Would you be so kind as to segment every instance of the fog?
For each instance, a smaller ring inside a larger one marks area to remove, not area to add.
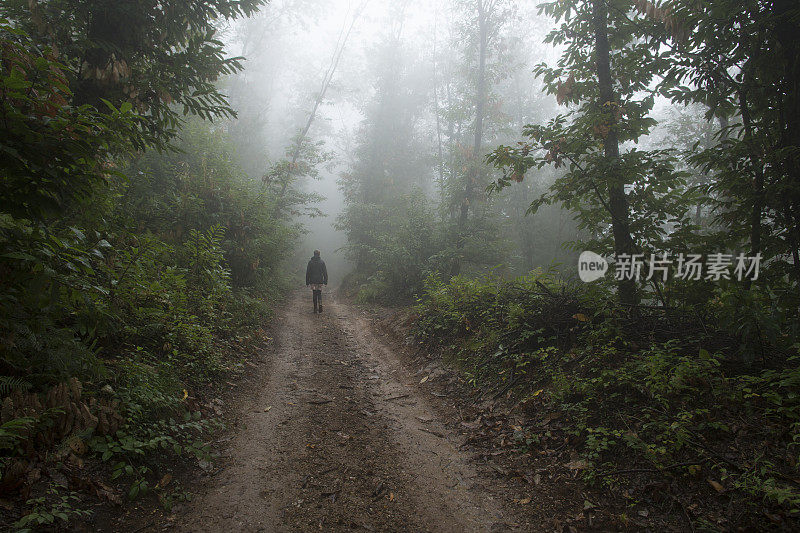
[[[365,299],[414,298],[428,276],[479,276],[490,273],[509,279],[538,269],[575,279],[577,254],[588,247],[608,256],[619,251],[613,222],[623,215],[633,226],[654,228],[662,236],[647,244],[654,249],[685,220],[712,229],[711,210],[698,204],[666,207],[664,198],[687,198],[697,192],[680,183],[689,173],[689,187],[705,183],[702,170],[687,164],[688,152],[678,159],[662,159],[675,170],[667,181],[653,181],[659,157],[691,148],[693,132],[703,132],[707,148],[713,133],[706,108],[678,103],[669,93],[663,76],[639,60],[639,70],[625,73],[611,87],[625,97],[615,121],[626,117],[635,122],[635,133],[622,135],[615,143],[625,157],[641,158],[639,167],[627,173],[619,193],[629,195],[620,214],[610,214],[609,201],[616,188],[602,171],[587,180],[580,173],[604,142],[611,127],[592,114],[596,92],[590,44],[531,2],[454,0],[425,2],[278,0],[261,7],[253,16],[227,23],[221,31],[228,53],[244,58],[244,69],[219,83],[239,117],[222,123],[236,149],[237,161],[254,181],[262,181],[292,225],[303,233],[286,268],[301,277],[305,260],[318,248],[330,267],[331,283]],[[650,45],[648,54],[670,54],[669,46]],[[628,45],[649,43],[646,37],[636,37]]]
[[[270,3],[252,18],[238,20],[224,28],[223,34],[229,53],[245,57],[244,71],[224,80],[223,87],[239,117],[227,126],[235,144],[240,164],[256,179],[289,151],[296,136],[307,123],[338,50],[341,55],[307,133],[307,141],[318,143],[327,156],[315,177],[299,176],[297,186],[303,190],[323,196],[307,206],[319,209],[318,216],[298,215],[296,219],[306,230],[292,263],[299,270],[313,249],[320,249],[328,264],[332,283],[337,285],[354,266],[346,253],[347,235],[336,223],[346,206],[340,178],[359,164],[359,136],[376,112],[388,71],[400,77],[390,82],[409,85],[395,87],[402,100],[387,104],[398,106],[391,121],[411,121],[416,154],[425,157],[396,178],[421,189],[438,210],[449,200],[439,177],[447,161],[437,161],[440,147],[446,160],[448,153],[471,144],[470,103],[455,100],[468,98],[466,92],[475,67],[477,49],[466,33],[473,17],[468,11],[472,4],[446,1],[426,2],[278,0]],[[555,99],[543,93],[541,84],[532,74],[533,64],[557,58],[557,49],[541,43],[552,22],[527,3],[491,4],[498,17],[489,55],[492,107],[487,116],[485,153],[502,142],[514,142],[522,126],[533,119],[544,120],[555,113]],[[558,246],[550,246],[547,257],[539,257],[535,264],[545,265],[557,259]],[[503,243],[505,262],[520,250],[516,243]],[[501,218],[515,217],[507,208],[499,208]],[[398,154],[384,154],[388,160]],[[440,121],[437,135],[436,115]]]
[[[26,0],[6,0],[0,4],[0,522],[2,530],[183,531],[613,531],[800,530],[800,314],[800,2],[793,0],[738,2],[683,0]]]

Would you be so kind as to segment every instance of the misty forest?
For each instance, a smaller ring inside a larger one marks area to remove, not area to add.
[[[0,524],[8,531],[553,531],[797,531],[800,520],[800,3],[787,0],[1,0],[0,5]]]

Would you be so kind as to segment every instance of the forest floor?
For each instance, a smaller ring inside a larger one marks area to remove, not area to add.
[[[327,294],[323,315],[312,314],[310,293],[299,291],[290,296],[276,317],[271,340],[251,367],[252,371],[224,401],[227,420],[234,421],[218,460],[186,486],[194,493],[192,501],[174,507],[171,513],[144,510],[119,517],[109,527],[140,532],[169,530],[221,532],[292,531],[568,531],[594,529],[593,514],[586,511],[582,483],[569,467],[557,476],[523,457],[500,426],[514,426],[506,416],[492,415],[493,403],[468,397],[468,387],[440,365],[440,358],[419,357],[390,324],[393,317],[381,317]]]

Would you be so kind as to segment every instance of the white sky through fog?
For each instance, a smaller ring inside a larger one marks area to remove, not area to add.
[[[265,112],[267,119],[263,142],[272,161],[282,157],[293,136],[306,121],[344,24],[349,24],[361,0],[274,0],[252,18],[236,21],[224,30],[223,36],[232,55],[245,55],[244,72],[238,75],[249,83],[249,101],[238,110],[242,119],[246,113]],[[332,166],[320,170],[320,180],[308,182],[308,188],[327,197],[318,206],[326,216],[304,221],[308,231],[295,262],[303,268],[302,260],[315,248],[321,249],[331,271],[332,282],[339,282],[346,268],[342,254],[335,251],[345,243],[344,237],[332,227],[343,205],[337,183],[340,173],[347,168],[352,152],[354,134],[363,118],[360,108],[370,100],[373,89],[369,62],[377,44],[387,36],[400,32],[400,41],[419,57],[431,62],[435,27],[439,53],[443,53],[448,30],[448,20],[455,15],[453,0],[369,0],[351,33],[335,75],[309,134],[311,139],[324,141],[325,149],[335,153]],[[548,19],[536,15],[536,0],[520,0],[518,4],[520,15],[518,23],[529,33],[531,46],[537,46],[538,61],[554,61],[558,56],[551,46],[539,44],[550,23]],[[533,64],[524,66],[529,72]]]

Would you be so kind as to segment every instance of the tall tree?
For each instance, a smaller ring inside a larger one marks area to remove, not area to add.
[[[800,30],[800,8],[795,3],[782,1],[766,2],[751,0],[735,4],[719,3],[701,4],[680,0],[660,9],[645,1],[637,2],[637,9],[646,19],[660,23],[665,45],[672,48],[671,62],[662,85],[674,102],[703,104],[708,107],[708,118],[718,117],[722,125],[716,143],[692,155],[689,161],[716,178],[706,187],[718,201],[714,207],[720,224],[734,229],[721,236],[731,248],[748,247],[751,254],[762,253],[769,266],[765,278],[774,282],[790,271],[796,283],[800,282],[800,132],[794,118],[800,108],[800,95],[797,35]]]
[[[598,82],[599,100],[597,104],[600,109],[608,110],[604,113],[606,120],[600,127],[608,129],[603,138],[604,162],[608,172],[608,207],[614,239],[614,248],[617,258],[624,254],[631,255],[634,249],[629,227],[628,207],[624,189],[624,179],[620,167],[619,139],[617,133],[617,123],[615,110],[619,105],[614,94],[608,35],[608,17],[606,0],[592,0],[592,26],[594,31],[595,47],[594,52]],[[619,298],[622,303],[630,305],[636,303],[636,285],[633,279],[623,278],[618,281]]]
[[[593,250],[615,256],[618,265],[632,261],[631,254],[640,253],[643,257],[674,246],[667,241],[683,236],[685,232],[668,232],[667,227],[682,228],[688,224],[684,175],[674,169],[674,154],[665,149],[641,150],[635,144],[657,123],[650,115],[657,94],[652,84],[667,67],[666,53],[662,48],[664,24],[654,20],[635,20],[629,17],[630,5],[622,0],[574,0],[542,4],[541,10],[561,23],[545,40],[564,47],[557,66],[538,65],[535,70],[559,103],[568,107],[568,113],[556,117],[544,125],[527,125],[523,132],[528,141],[512,147],[502,146],[489,155],[489,161],[505,170],[504,177],[495,184],[499,189],[522,179],[529,169],[551,165],[566,169],[545,194],[531,204],[533,212],[543,204],[559,203],[577,213],[581,229],[597,237],[584,244]],[[623,304],[634,305],[638,298],[634,270],[624,271],[617,281],[618,298]],[[660,293],[658,282],[650,281],[654,291]],[[658,32],[660,39],[649,38],[652,32]]]
[[[468,14],[463,23],[461,33],[466,35],[466,49],[468,70],[470,77],[466,82],[472,91],[469,104],[471,117],[469,145],[465,140],[462,152],[467,156],[459,175],[463,182],[457,195],[458,203],[458,212],[454,238],[454,255],[450,273],[455,276],[461,272],[462,263],[465,254],[464,250],[469,237],[479,231],[479,228],[469,228],[470,212],[476,214],[477,196],[476,191],[480,189],[486,173],[483,158],[483,154],[487,125],[487,108],[491,99],[491,86],[494,79],[502,69],[503,58],[498,49],[502,46],[499,42],[501,29],[514,12],[507,3],[496,0],[468,0],[462,4]]]
[[[183,115],[191,114],[206,118],[233,115],[232,110],[214,83],[221,76],[242,70],[241,58],[226,57],[223,43],[216,37],[219,21],[252,15],[266,0],[202,0],[194,2],[179,0],[120,2],[113,0],[56,0],[45,2],[12,0],[1,5],[0,15],[13,21],[42,45],[51,46],[67,69],[68,83],[74,95],[74,103],[91,105],[100,110],[105,110],[105,100],[118,107],[127,102],[144,118],[133,141],[139,149],[153,144],[163,147],[175,133]]]
[[[293,140],[292,146],[288,149],[289,163],[280,163],[283,172],[268,172],[263,179],[270,182],[277,174],[279,185],[274,210],[275,216],[280,216],[285,206],[285,199],[288,188],[294,179],[305,174],[297,171],[299,168],[298,161],[306,145],[309,132],[317,116],[317,112],[324,99],[336,71],[353,28],[360,17],[366,5],[366,1],[362,1],[356,8],[352,14],[348,11],[343,22],[328,66],[321,82],[320,89],[315,95],[312,107],[305,123]]]
[[[459,255],[464,248],[466,227],[469,214],[470,202],[474,200],[474,191],[480,170],[478,160],[481,156],[483,137],[483,128],[486,100],[486,65],[490,34],[490,20],[496,4],[495,0],[475,0],[477,48],[477,68],[475,74],[475,113],[472,152],[472,162],[464,176],[464,190],[461,202],[457,229],[456,254],[451,273],[453,275],[458,275],[461,267],[461,259]]]

